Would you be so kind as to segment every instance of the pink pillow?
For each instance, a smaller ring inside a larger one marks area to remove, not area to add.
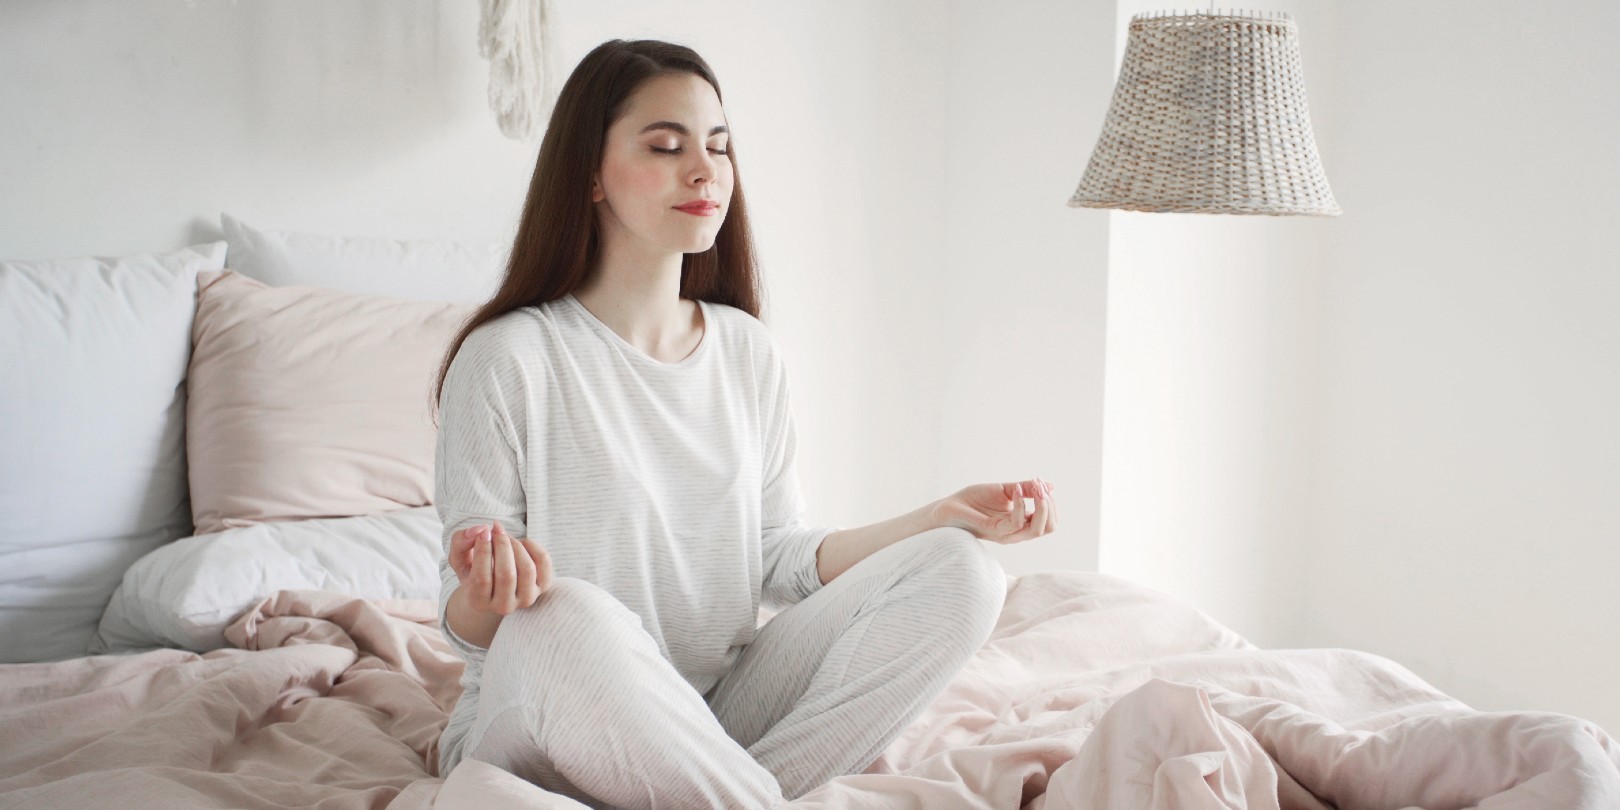
[[[270,521],[357,516],[425,505],[432,502],[435,429],[431,420],[430,391],[444,351],[473,306],[412,301],[305,286],[271,287],[229,269],[200,272],[187,386],[186,446],[194,531],[201,534]]]

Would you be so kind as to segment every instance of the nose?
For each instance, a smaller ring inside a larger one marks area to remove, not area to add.
[[[713,182],[717,175],[718,169],[718,161],[724,159],[724,156],[712,155],[705,149],[700,152],[701,156],[689,175],[689,179],[695,183],[708,182]]]

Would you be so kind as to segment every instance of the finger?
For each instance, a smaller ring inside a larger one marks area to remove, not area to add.
[[[1019,487],[1013,498],[1013,507],[1009,519],[1011,530],[1008,534],[1021,531],[1027,522],[1027,509],[1020,485],[1014,485]]]
[[[551,587],[553,571],[550,555],[536,540],[525,538],[520,541],[528,551],[536,565],[536,579],[539,591],[542,594]]]
[[[1023,492],[1022,482],[1011,482],[1002,486],[1010,499],[1015,499],[1021,497]]]
[[[1043,481],[1038,477],[1036,477],[1021,483],[1022,489],[1032,501],[1032,510],[1031,512],[1032,518],[1039,509],[1039,507],[1045,495],[1045,486]]]
[[[1031,538],[1042,536],[1049,531],[1050,513],[1050,496],[1045,487],[1044,482],[1037,481],[1035,514],[1030,527],[1032,533]]]
[[[1039,515],[1039,505],[1038,500],[1036,506],[1033,510],[1022,506],[1022,500],[1017,520],[1012,531],[1002,538],[1001,542],[1008,544],[1016,543],[1029,538],[1032,530]]]
[[[471,532],[472,536],[473,548],[470,548],[467,555],[469,565],[471,565],[476,547],[479,544],[488,545],[489,539],[488,525],[480,525],[473,528]]]
[[[467,526],[452,534],[450,545],[447,555],[452,567],[459,576],[465,573],[471,565],[477,531],[477,526]]]
[[[1048,493],[1048,508],[1049,512],[1048,517],[1047,528],[1049,532],[1057,530],[1057,513],[1058,509],[1056,500],[1052,493],[1054,486],[1049,482],[1047,483]]]
[[[512,548],[514,563],[515,583],[514,594],[516,601],[516,609],[531,606],[538,597],[535,563],[528,550],[521,542],[513,541]]]
[[[468,603],[477,610],[488,610],[493,590],[492,550],[490,541],[480,535],[475,544],[470,582],[464,581],[468,588]]]
[[[475,545],[474,549],[469,550],[468,556],[469,566],[473,559],[473,552],[476,551],[476,544],[481,544],[488,547],[490,538],[488,525],[481,524],[471,528],[471,531]],[[492,562],[490,565],[492,575]]]
[[[511,539],[502,532],[496,532],[492,543],[494,559],[494,583],[492,591],[492,608],[503,617],[515,609],[516,571]]]
[[[1017,484],[1022,492],[1027,492],[1034,505],[1032,510],[1025,507],[1022,498],[1020,498],[1013,532],[1002,538],[1002,542],[1008,544],[1020,542],[1039,536],[1044,530],[1046,517],[1045,506],[1045,488],[1038,477]]]

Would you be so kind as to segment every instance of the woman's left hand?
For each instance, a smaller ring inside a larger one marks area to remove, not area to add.
[[[977,537],[1003,544],[1010,544],[1032,539],[1050,533],[1056,526],[1056,507],[1051,492],[1052,486],[1038,477],[1021,482],[980,484],[967,487],[935,504],[934,513],[938,524],[965,529]],[[1033,514],[1028,514],[1024,504],[1024,498],[1032,498],[1035,504]]]

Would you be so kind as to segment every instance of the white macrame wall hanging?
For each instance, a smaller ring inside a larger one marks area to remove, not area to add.
[[[479,43],[481,55],[490,62],[489,102],[498,119],[500,130],[507,137],[520,140],[535,140],[543,131],[556,98],[551,29],[553,22],[551,0],[481,0]]]

